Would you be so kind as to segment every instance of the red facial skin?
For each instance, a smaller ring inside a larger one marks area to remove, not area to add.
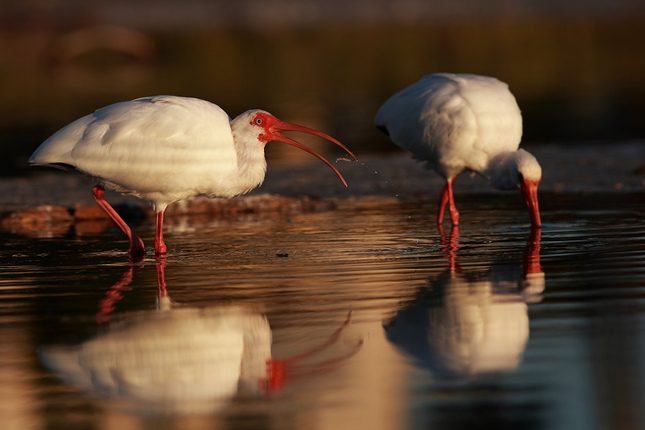
[[[282,121],[270,114],[263,112],[258,112],[252,119],[251,124],[258,126],[263,128],[264,132],[260,134],[259,139],[264,142],[275,141],[279,141],[295,147],[314,155],[334,170],[346,187],[347,183],[338,170],[318,153],[294,140],[279,133],[282,131],[298,131],[318,136],[334,143],[344,149],[355,161],[359,161],[348,148],[338,141],[330,136],[316,130],[295,124]]]

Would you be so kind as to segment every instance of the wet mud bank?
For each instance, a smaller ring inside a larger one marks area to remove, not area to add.
[[[285,162],[270,163],[264,184],[248,195],[232,199],[209,199],[201,197],[170,205],[166,212],[169,223],[182,219],[197,224],[215,219],[259,220],[284,219],[297,214],[335,210],[339,207],[388,204],[393,202],[435,198],[443,184],[440,176],[426,170],[406,153],[397,152],[392,154],[359,156],[360,162],[336,162],[337,166],[350,184],[346,189],[323,163],[296,164]],[[69,233],[73,229],[78,235],[96,233],[110,228],[111,222],[104,212],[94,203],[90,192],[92,180],[82,175],[39,168],[26,177],[0,179],[0,229],[6,232],[31,236],[57,236]],[[586,143],[522,145],[539,159],[543,169],[543,178],[539,188],[546,205],[551,196],[573,194],[589,195],[610,193],[645,194],[645,141],[630,141],[617,143]],[[126,221],[135,224],[153,223],[154,215],[150,207],[144,202],[112,192],[105,195]],[[495,193],[482,178],[465,174],[456,182],[455,191],[458,198],[466,195]]]

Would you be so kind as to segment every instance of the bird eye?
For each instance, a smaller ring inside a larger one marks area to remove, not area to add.
[[[255,122],[257,125],[261,125],[263,122],[264,121],[260,118],[257,118],[255,121]]]

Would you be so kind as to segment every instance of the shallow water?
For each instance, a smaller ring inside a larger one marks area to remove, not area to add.
[[[169,220],[165,238],[170,250],[166,262],[156,263],[150,251],[143,265],[131,267],[126,252],[127,244],[119,231],[38,239],[2,233],[0,288],[0,415],[5,429],[105,428],[304,428],[308,429],[491,428],[555,429],[640,428],[644,425],[645,371],[645,220],[641,195],[608,194],[585,196],[541,195],[543,229],[532,233],[522,203],[506,195],[477,196],[459,201],[462,224],[458,230],[439,232],[434,222],[435,202],[368,199],[347,202],[334,211],[268,219],[257,217],[226,221]],[[153,226],[143,225],[138,230],[146,243],[152,244]]]

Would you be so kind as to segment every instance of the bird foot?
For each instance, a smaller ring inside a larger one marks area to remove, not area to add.
[[[165,257],[167,253],[167,247],[163,241],[159,242],[155,240],[155,255],[157,256],[161,256]]]
[[[146,253],[144,243],[137,235],[133,234],[130,245],[129,249],[129,253],[131,262],[135,263],[140,262],[144,259]]]

